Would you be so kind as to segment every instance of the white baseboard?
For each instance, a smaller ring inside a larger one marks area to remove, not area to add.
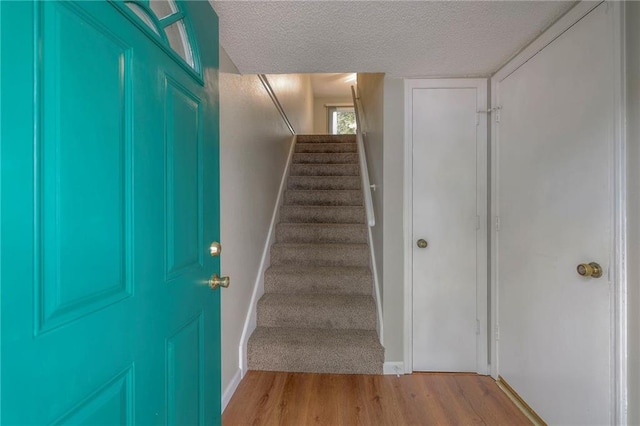
[[[284,198],[284,193],[296,142],[298,137],[293,134],[286,164],[283,173],[277,197],[275,204],[269,229],[264,246],[259,269],[256,278],[240,341],[239,350],[239,362],[242,378],[247,370],[247,346],[248,340],[255,329],[257,324],[257,314],[256,316],[257,302],[264,293],[264,274],[266,270],[270,265],[270,247],[275,241],[275,229],[279,216],[279,210]]]
[[[370,251],[371,265],[373,279],[374,289],[373,295],[375,300],[377,313],[377,330],[379,337],[380,343],[384,348],[384,334],[383,319],[381,301],[380,293],[379,282],[377,271],[376,262],[375,252],[373,243],[371,227],[367,227],[368,235],[368,239]]]
[[[398,375],[405,374],[404,366],[404,362],[385,362],[383,365],[383,374],[386,375]]]
[[[224,391],[222,395],[222,411],[224,411],[229,402],[236,390],[242,378],[242,372],[239,368],[234,375],[230,382]]]

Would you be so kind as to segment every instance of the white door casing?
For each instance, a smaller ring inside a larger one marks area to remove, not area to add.
[[[405,370],[410,371],[472,371],[484,374],[488,373],[487,304],[487,118],[487,79],[456,79],[452,80],[406,80],[406,100],[405,217],[407,225],[405,232],[405,310],[405,337],[408,344],[405,350]],[[428,248],[417,248],[416,242],[420,237],[428,241]]]
[[[623,145],[620,119],[622,108],[620,100],[620,5],[604,3],[588,13],[595,5],[582,3],[577,9],[571,22],[559,22],[545,44],[516,59],[492,79],[494,106],[499,109],[494,117],[493,167],[493,294],[495,338],[492,374],[501,376],[549,423],[603,424],[624,422],[625,389],[620,382],[625,366],[621,356],[624,322],[620,306],[625,294],[623,243],[624,230],[619,219],[624,188]],[[600,262],[605,274],[599,279],[579,277],[576,271],[577,263]]]

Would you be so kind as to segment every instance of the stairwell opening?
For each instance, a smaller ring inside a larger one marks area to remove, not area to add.
[[[355,84],[356,74],[311,74],[314,98],[314,134],[296,135],[275,229],[275,240],[269,249],[270,263],[264,274],[264,293],[256,303],[256,326],[247,342],[247,369],[254,370],[350,374],[383,374],[384,352],[378,333],[379,319],[375,296],[370,244],[361,161],[362,152],[356,136],[356,111],[351,86]]]

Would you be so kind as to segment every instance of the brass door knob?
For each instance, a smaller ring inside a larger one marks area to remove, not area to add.
[[[216,290],[219,286],[225,288],[229,287],[230,282],[230,278],[228,277],[219,277],[218,274],[213,274],[211,278],[209,280],[209,285],[212,290]]]
[[[210,244],[210,254],[212,257],[216,257],[220,255],[222,249],[220,243],[216,241],[215,241]]]
[[[577,271],[579,275],[586,277],[598,278],[602,276],[602,268],[599,264],[595,262],[589,263],[582,263],[577,266]]]
[[[417,242],[417,246],[420,248],[426,248],[428,245],[427,241],[423,239],[419,239]]]

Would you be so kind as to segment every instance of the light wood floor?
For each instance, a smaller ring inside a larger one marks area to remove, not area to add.
[[[248,371],[222,415],[223,426],[243,425],[417,425],[532,425],[527,418],[498,387],[491,377],[468,374],[453,374],[423,373],[400,376],[376,376],[313,374]]]

